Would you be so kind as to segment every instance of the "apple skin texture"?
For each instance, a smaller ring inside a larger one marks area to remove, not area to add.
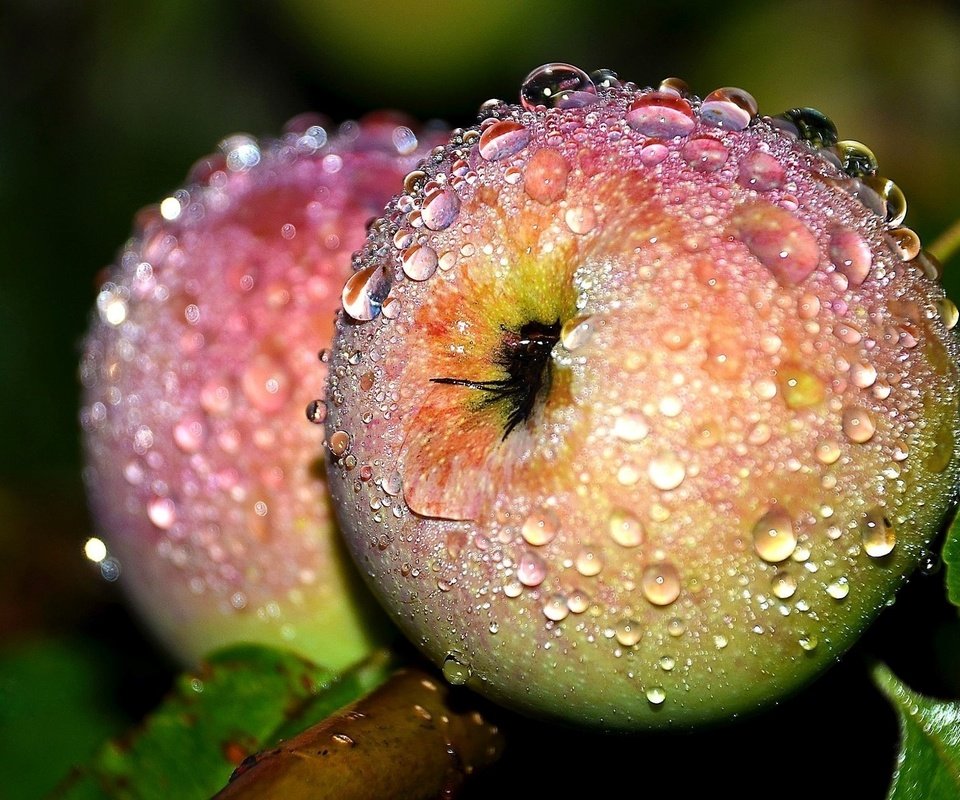
[[[329,346],[341,284],[349,273],[350,255],[364,240],[366,223],[380,213],[398,183],[440,138],[435,130],[419,143],[405,118],[383,113],[333,130],[312,115],[295,118],[280,139],[259,141],[243,134],[225,139],[219,152],[195,165],[187,187],[138,215],[134,234],[121,251],[100,292],[81,363],[86,479],[97,536],[102,536],[121,569],[120,582],[160,640],[188,664],[220,645],[244,641],[290,646],[334,669],[350,664],[384,641],[388,629],[358,578],[335,530],[319,457],[324,431],[306,420],[304,407],[322,392],[326,366],[318,363],[318,351]]]
[[[402,629],[456,683],[465,683],[504,705],[535,715],[613,731],[682,726],[726,718],[774,702],[822,671],[850,646],[926,554],[957,488],[958,389],[956,307],[944,297],[937,265],[902,222],[905,205],[897,187],[876,175],[871,153],[857,143],[837,143],[832,123],[809,109],[772,120],[742,90],[720,89],[700,101],[671,78],[656,91],[550,64],[524,82],[521,105],[485,103],[479,127],[455,131],[446,151],[408,184],[373,230],[343,297],[327,391],[328,478],[343,533],[369,584]]]

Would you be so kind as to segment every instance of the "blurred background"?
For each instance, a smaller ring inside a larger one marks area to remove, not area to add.
[[[102,272],[129,233],[133,213],[176,189],[191,164],[229,133],[277,134],[288,118],[310,109],[341,121],[387,106],[457,125],[473,124],[479,104],[492,96],[515,101],[523,75],[545,61],[569,61],[589,71],[605,66],[644,86],[678,74],[701,96],[719,86],[741,86],[755,95],[764,114],[803,104],[820,108],[836,122],[842,138],[860,139],[875,151],[883,174],[898,182],[909,202],[908,222],[928,244],[960,216],[960,6],[953,0],[916,0],[908,5],[874,0],[727,0],[724,4],[659,0],[590,6],[570,0],[487,0],[478,3],[282,0],[141,0],[137,3],[67,0],[1,0],[0,5],[0,590],[0,775],[17,763],[27,797],[54,784],[64,765],[84,761],[107,733],[116,732],[148,710],[169,686],[173,669],[128,616],[117,589],[83,558],[82,545],[91,533],[80,482],[77,351]],[[916,580],[868,638],[866,649],[887,659],[919,688],[960,697],[960,636],[938,579]],[[862,797],[881,796],[892,764],[895,722],[866,685],[863,669],[846,665],[824,680],[817,702],[832,715],[831,735],[848,729],[859,702],[879,706],[876,737],[886,737]],[[28,707],[46,738],[42,751],[3,722],[16,717],[17,706]],[[946,264],[947,292],[960,296],[960,258]],[[660,770],[677,738],[655,753]]]

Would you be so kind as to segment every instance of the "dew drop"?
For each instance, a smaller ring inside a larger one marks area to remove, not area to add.
[[[596,213],[591,206],[576,206],[567,209],[564,215],[564,220],[570,230],[574,233],[580,235],[585,235],[594,229],[597,223]]]
[[[845,435],[854,443],[865,443],[872,438],[876,430],[874,422],[870,414],[866,409],[855,407],[848,407],[843,410],[841,427]]]
[[[360,270],[352,275],[345,284],[342,293],[342,304],[345,312],[354,319],[360,321],[370,321],[380,314],[383,303],[391,289],[392,281],[383,268],[377,264]]]
[[[793,520],[787,512],[779,508],[772,508],[759,518],[753,528],[753,542],[756,553],[764,560],[771,563],[782,562],[791,556],[796,548],[797,540],[793,527]]]
[[[827,586],[826,590],[829,595],[836,600],[843,600],[848,596],[850,588],[849,583],[846,577],[842,577],[834,581],[833,581]]]
[[[662,705],[665,701],[666,697],[665,691],[660,687],[652,687],[646,691],[646,698],[651,705],[658,706]]]
[[[521,532],[524,539],[533,546],[544,546],[554,539],[560,528],[559,520],[555,512],[549,508],[544,508],[527,516],[523,524]]]
[[[206,438],[206,434],[204,426],[200,419],[190,416],[178,421],[174,428],[173,433],[174,440],[179,449],[185,453],[194,453],[200,450]]]
[[[823,401],[826,389],[822,381],[816,376],[798,367],[791,365],[786,365],[778,371],[778,381],[781,393],[787,406],[792,409],[802,408],[816,405]]]
[[[442,667],[442,672],[445,680],[452,685],[458,686],[466,684],[472,675],[472,671],[469,665],[462,662],[461,658],[458,654],[450,653],[445,658]]]
[[[891,180],[876,175],[864,177],[863,183],[878,194],[885,204],[885,222],[888,228],[895,228],[900,226],[906,216],[907,202],[902,190]]]
[[[860,286],[866,278],[872,265],[872,254],[869,246],[860,234],[848,228],[837,228],[830,234],[829,247],[829,252],[831,260],[839,272],[846,276],[851,286]]]
[[[774,156],[758,150],[748,154],[740,161],[738,182],[744,187],[763,192],[782,187],[786,179],[786,170]]]
[[[676,661],[674,657],[665,655],[660,658],[658,662],[659,665],[662,670],[668,672],[672,671],[676,665]]]
[[[405,250],[401,258],[403,273],[412,280],[421,281],[428,279],[435,273],[438,265],[438,256],[435,250],[429,246],[413,244]]]
[[[599,553],[589,546],[586,546],[577,553],[574,563],[575,567],[580,574],[586,577],[591,577],[600,573],[603,566],[603,562]]]
[[[637,442],[643,440],[649,434],[649,427],[643,415],[637,412],[625,411],[618,415],[615,419],[612,432],[616,438],[626,442]]]
[[[124,290],[108,282],[99,293],[96,300],[96,306],[100,319],[105,323],[113,327],[119,326],[127,319],[128,313],[127,301]]]
[[[799,220],[786,210],[765,202],[756,201],[744,204],[734,212],[731,218],[731,231],[763,266],[767,268],[781,285],[797,285],[807,278],[817,267],[819,260],[819,246],[813,233]]]
[[[524,189],[528,196],[540,203],[546,205],[562,198],[565,194],[570,167],[566,160],[558,150],[551,148],[541,148],[531,157],[524,169],[523,173]]]
[[[243,392],[252,405],[262,411],[269,413],[279,411],[285,404],[291,392],[291,380],[289,375],[280,363],[269,355],[261,353],[251,360],[244,371],[241,381]]]
[[[654,605],[665,606],[674,602],[679,596],[681,587],[679,574],[675,566],[669,562],[659,562],[648,566],[644,569],[641,579],[641,590],[645,598]]]
[[[773,577],[771,583],[771,589],[774,595],[780,599],[787,599],[794,595],[797,588],[797,582],[789,573],[783,572],[778,572]]]
[[[780,114],[775,119],[781,119],[792,125],[798,136],[817,148],[834,146],[838,140],[838,134],[835,124],[823,113],[813,108],[804,107],[791,109]]]
[[[542,607],[542,611],[545,617],[551,621],[558,622],[566,618],[570,612],[567,604],[567,600],[565,596],[561,594],[552,594],[544,603]]]
[[[898,227],[889,231],[889,237],[891,242],[901,258],[905,261],[910,261],[916,258],[919,254],[921,250],[921,242],[919,237],[912,229],[904,227]]]
[[[868,512],[860,526],[862,545],[867,555],[873,558],[879,558],[889,555],[893,550],[896,544],[896,536],[894,528],[890,521],[884,514],[882,509],[876,508]]]
[[[681,149],[681,156],[694,170],[702,172],[713,172],[719,170],[725,163],[729,155],[727,147],[721,142],[711,137],[696,137],[688,140]]]
[[[677,638],[683,635],[686,631],[686,626],[683,620],[678,617],[674,617],[668,622],[667,627],[668,634],[672,637]]]
[[[669,138],[688,135],[695,127],[694,113],[690,103],[672,92],[654,91],[642,95],[633,101],[626,114],[626,120],[629,126],[646,136]]]
[[[529,111],[535,111],[540,108],[577,108],[592,104],[598,100],[596,86],[588,75],[577,67],[564,63],[550,63],[537,68],[528,74],[521,85],[520,98],[523,107]]]
[[[592,323],[592,317],[588,315],[586,316],[576,316],[566,321],[563,325],[560,332],[560,337],[561,343],[566,350],[571,352],[577,350],[588,342],[592,336],[594,331]]]
[[[580,614],[586,612],[590,605],[590,598],[588,594],[581,589],[574,589],[569,594],[567,598],[567,604],[571,613]]]
[[[177,511],[176,506],[173,500],[167,497],[154,497],[147,503],[147,516],[151,523],[161,530],[169,530],[175,522],[177,517]]]
[[[530,131],[520,123],[510,120],[505,120],[494,123],[485,129],[479,138],[478,149],[480,156],[487,161],[495,162],[501,160],[517,153],[527,145],[530,139]]]
[[[743,89],[732,87],[725,87],[716,90],[705,96],[700,107],[701,116],[706,123],[728,130],[737,131],[745,129],[758,112],[758,105],[754,97]]]
[[[540,585],[546,577],[546,563],[541,557],[533,553],[525,552],[521,557],[517,569],[517,578],[524,585],[528,587],[534,587]]]
[[[424,198],[421,213],[423,224],[429,229],[435,231],[443,230],[449,227],[458,216],[460,208],[460,198],[452,188],[438,188],[431,192]]]
[[[838,141],[835,147],[843,171],[852,177],[862,177],[874,174],[878,168],[878,163],[875,155],[870,149],[858,141],[850,140]]]
[[[615,635],[618,642],[625,647],[631,647],[637,644],[643,635],[639,623],[634,620],[624,620],[616,628]]]
[[[348,432],[341,430],[337,430],[330,436],[329,443],[329,447],[331,452],[334,456],[339,457],[345,453],[349,446],[350,438]]]
[[[650,482],[658,489],[666,491],[677,488],[682,483],[686,476],[686,469],[681,461],[673,453],[663,453],[649,462],[647,471]]]
[[[798,643],[802,649],[808,652],[814,651],[817,647],[819,643],[817,637],[809,634],[802,634],[798,640]]]
[[[936,305],[938,313],[944,325],[947,330],[953,330],[960,319],[960,312],[954,302],[946,297],[936,300]]]
[[[616,543],[624,547],[635,547],[641,544],[644,538],[644,529],[640,520],[634,515],[623,509],[615,509],[611,515],[609,521],[610,535]]]

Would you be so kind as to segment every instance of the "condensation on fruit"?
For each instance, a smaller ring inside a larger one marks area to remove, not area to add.
[[[921,561],[957,488],[958,312],[939,285],[940,267],[903,221],[907,204],[867,146],[840,138],[830,118],[809,107],[764,117],[749,92],[725,86],[700,99],[676,78],[642,89],[605,69],[589,74],[566,63],[534,69],[520,89],[520,105],[486,102],[478,127],[455,131],[448,145],[415,171],[367,241],[345,292],[330,380],[327,427],[349,437],[349,456],[372,476],[360,482],[342,454],[331,451],[331,485],[351,551],[395,620],[436,662],[460,681],[524,711],[614,729],[690,724],[769,703],[826,668],[856,637]]]

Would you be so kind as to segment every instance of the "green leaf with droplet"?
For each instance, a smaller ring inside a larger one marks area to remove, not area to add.
[[[129,737],[108,743],[89,766],[57,795],[68,800],[83,800],[99,796],[134,800],[208,798],[225,784],[234,769],[244,758],[276,742],[280,732],[307,727],[386,679],[389,660],[382,656],[340,676],[291,652],[244,644],[216,652],[197,672],[181,675],[168,699]]]
[[[958,511],[951,522],[947,531],[945,542],[942,553],[943,560],[946,568],[946,581],[949,599],[955,606],[960,606],[960,511]]]
[[[909,689],[884,665],[877,665],[873,671],[874,681],[895,707],[900,723],[900,748],[888,800],[956,800],[960,795],[960,702],[941,701],[928,698]]]

